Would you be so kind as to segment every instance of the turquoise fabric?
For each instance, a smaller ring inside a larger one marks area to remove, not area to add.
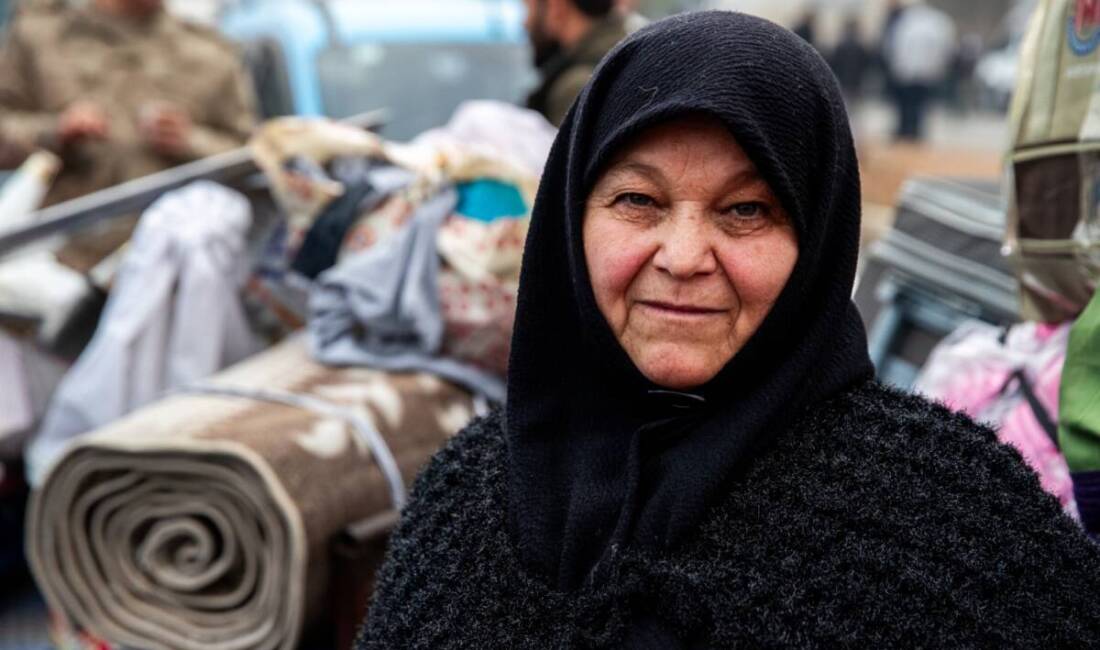
[[[496,180],[486,178],[456,185],[458,199],[455,212],[463,216],[480,221],[488,222],[501,218],[517,218],[525,216],[528,211],[528,207],[518,189],[513,185]]]

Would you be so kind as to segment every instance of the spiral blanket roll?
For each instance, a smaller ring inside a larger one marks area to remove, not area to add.
[[[311,361],[301,339],[292,339],[223,373],[209,383],[220,390],[306,396],[297,407],[233,395],[177,394],[162,400],[88,436],[67,451],[32,498],[28,523],[28,555],[38,582],[56,616],[115,645],[155,649],[234,650],[248,648],[295,648],[304,625],[322,611],[329,577],[328,543],[345,526],[392,509],[396,495],[363,429],[382,436],[406,485],[432,452],[471,418],[474,404],[467,393],[430,375],[385,373],[359,368],[328,368]]]

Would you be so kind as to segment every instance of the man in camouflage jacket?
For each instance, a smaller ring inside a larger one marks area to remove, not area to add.
[[[239,147],[245,142],[254,123],[253,90],[235,51],[214,31],[176,19],[164,9],[162,0],[91,0],[83,7],[72,7],[60,0],[39,0],[21,3],[8,33],[0,57],[0,164],[15,166],[34,149],[44,148],[60,155],[64,166],[46,198],[47,206],[185,162]],[[93,263],[128,236],[128,228],[124,232],[98,233],[70,262],[79,267]]]

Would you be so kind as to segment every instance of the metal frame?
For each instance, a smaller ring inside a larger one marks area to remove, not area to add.
[[[32,216],[30,225],[0,237],[0,261],[20,249],[53,236],[92,225],[99,222],[141,212],[163,194],[200,180],[208,180],[225,184],[240,184],[259,171],[252,158],[250,147],[245,146],[240,148],[142,177],[37,211]],[[387,111],[375,110],[349,118],[344,122],[370,130],[377,129],[385,122]]]
[[[877,281],[876,297],[883,306],[868,326],[868,347],[870,357],[880,378],[903,388],[908,388],[920,369],[895,357],[894,352],[904,328],[909,325],[941,337],[948,335],[967,319],[979,320],[998,326],[1009,326],[1015,319],[962,297],[945,293],[892,269]]]

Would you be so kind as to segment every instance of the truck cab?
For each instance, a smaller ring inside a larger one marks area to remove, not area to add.
[[[460,103],[473,98],[519,102],[536,81],[523,24],[524,6],[518,0],[241,0],[223,7],[218,18],[219,29],[241,44],[257,84],[262,114],[266,117],[288,114],[343,117],[374,109],[387,109],[386,138],[405,140],[427,129],[443,124]]]

